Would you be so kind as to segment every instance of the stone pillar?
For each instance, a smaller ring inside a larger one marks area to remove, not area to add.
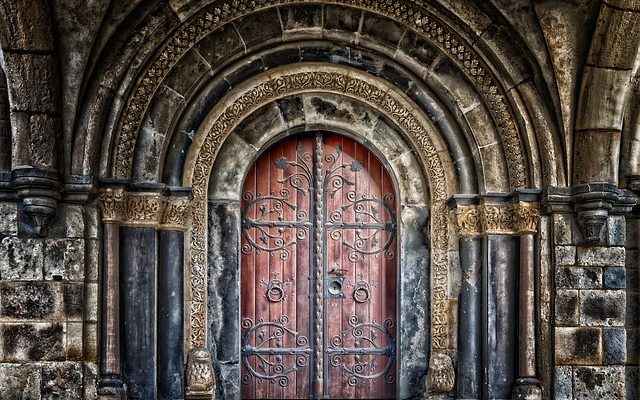
[[[124,206],[123,202],[124,194],[122,189],[108,189],[99,195],[98,203],[102,211],[103,231],[102,296],[101,301],[102,309],[101,320],[102,326],[101,345],[100,378],[98,385],[98,395],[103,399],[121,399],[123,392],[123,384],[121,375],[120,340],[120,327],[119,274],[119,224],[123,216]]]
[[[482,287],[482,240],[481,236],[482,232],[479,207],[477,206],[478,196],[474,195],[457,195],[449,202],[449,206],[454,208],[459,237],[459,243],[460,263],[462,271],[462,283],[459,300],[458,315],[458,337],[461,338],[458,347],[457,374],[457,396],[461,399],[482,399]]]
[[[167,203],[160,227],[159,240],[158,305],[157,329],[158,335],[157,349],[158,359],[157,367],[158,389],[157,398],[163,400],[184,399],[184,294],[184,234],[188,212],[189,199],[185,196],[190,191],[178,190],[172,190],[171,194],[179,195],[167,197]]]
[[[518,262],[517,241],[514,236],[513,211],[508,194],[495,193],[483,195],[480,200],[481,220],[484,235],[483,240],[483,281],[482,285],[483,297],[483,363],[485,372],[484,385],[484,398],[497,399],[510,399],[516,375],[517,301],[517,270]]]
[[[519,281],[518,340],[518,378],[513,389],[513,400],[538,400],[542,398],[542,393],[536,371],[536,339],[535,284],[535,276],[536,238],[540,218],[539,199],[539,192],[531,190],[520,190],[514,197],[514,218],[515,226],[520,237],[520,260]]]

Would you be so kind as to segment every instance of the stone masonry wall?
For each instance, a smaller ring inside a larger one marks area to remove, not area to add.
[[[555,366],[554,399],[621,399],[628,398],[625,371],[627,355],[626,305],[627,301],[625,259],[625,218],[621,216],[610,216],[604,232],[603,245],[581,245],[582,238],[573,214],[553,214],[555,302],[554,362]]]
[[[95,209],[76,205],[60,205],[57,218],[46,239],[23,238],[18,236],[17,203],[3,202],[0,206],[0,386],[3,399],[97,398],[95,385],[97,370],[98,270],[99,250]]]

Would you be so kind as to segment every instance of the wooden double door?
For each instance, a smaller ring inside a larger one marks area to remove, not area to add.
[[[275,399],[298,398],[394,398],[396,391],[396,343],[398,262],[396,197],[394,187],[385,167],[375,155],[364,146],[344,136],[319,132],[289,137],[274,145],[255,162],[244,182],[241,223],[241,393],[243,398]]]

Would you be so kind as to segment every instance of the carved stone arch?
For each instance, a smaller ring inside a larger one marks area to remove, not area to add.
[[[510,87],[499,80],[484,58],[477,55],[478,48],[473,48],[432,13],[438,13],[433,8],[395,2],[387,4],[371,1],[345,2],[350,6],[375,13],[400,23],[427,40],[463,69],[484,99],[498,128],[504,148],[509,149],[503,153],[509,161],[510,188],[525,187],[533,180],[540,182],[541,176],[531,177],[532,171],[539,171],[538,167],[532,169],[528,154],[537,159],[538,140],[545,150],[540,152],[547,180],[563,180],[562,165],[557,156],[559,152],[554,127],[539,123],[532,116],[539,104],[539,95],[535,94],[535,86],[525,84],[521,95],[518,90],[506,92]],[[171,69],[191,47],[213,30],[238,17],[246,15],[245,4],[233,3],[225,7],[208,6],[187,19],[186,23],[169,38],[153,59],[132,90],[119,127],[115,147],[116,153],[112,174],[121,177],[129,177],[133,149],[143,116],[152,98]],[[518,121],[514,115],[514,106],[518,109],[524,122]],[[497,45],[487,38],[487,48]],[[526,139],[520,133],[521,126],[526,132]],[[275,1],[267,4],[271,6],[281,4]],[[256,12],[261,8],[257,7],[251,11]],[[524,141],[528,143],[524,152]]]
[[[205,122],[193,138],[193,143],[186,161],[183,185],[193,187],[192,227],[187,233],[185,255],[187,292],[191,296],[185,301],[188,306],[186,311],[187,345],[191,348],[205,347],[206,343],[207,254],[207,201],[210,174],[219,150],[232,130],[256,109],[280,98],[306,92],[326,92],[353,98],[375,108],[400,130],[415,149],[424,166],[430,188],[431,226],[431,325],[430,329],[431,363],[453,366],[448,351],[456,345],[449,336],[450,329],[448,316],[450,299],[449,278],[450,263],[449,252],[451,224],[445,202],[455,191],[456,175],[447,152],[432,125],[425,116],[418,112],[408,99],[383,82],[359,72],[329,65],[317,64],[303,65],[287,67],[267,72],[265,76],[249,81],[237,88],[221,106],[213,108]],[[430,383],[430,391],[445,392],[451,389],[454,381],[452,366]],[[432,371],[438,370],[433,364]]]

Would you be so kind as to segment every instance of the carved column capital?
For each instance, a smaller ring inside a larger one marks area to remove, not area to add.
[[[216,386],[215,374],[213,369],[209,352],[203,348],[194,348],[189,351],[186,369],[186,382],[185,399],[213,399],[214,397]]]
[[[102,214],[102,221],[105,223],[120,223],[124,218],[126,206],[125,201],[125,193],[123,188],[107,188],[98,195],[98,206],[100,207]]]
[[[514,221],[517,233],[520,234],[538,234],[538,226],[540,219],[540,205],[536,202],[531,202],[519,201],[514,204]]]
[[[515,233],[514,214],[514,210],[512,205],[508,203],[499,204],[493,203],[483,203],[480,208],[481,212],[481,221],[483,232],[484,234],[499,235],[512,235]]]
[[[185,197],[168,197],[165,209],[163,214],[160,228],[164,230],[171,230],[186,231],[187,227],[187,220],[189,219],[191,200]]]
[[[157,228],[159,225],[163,216],[166,205],[166,199],[160,193],[128,193],[126,204],[125,217],[123,224],[128,226],[149,227]]]
[[[474,237],[481,236],[482,232],[481,213],[478,205],[460,205],[455,208],[454,213],[459,235],[462,237]]]

